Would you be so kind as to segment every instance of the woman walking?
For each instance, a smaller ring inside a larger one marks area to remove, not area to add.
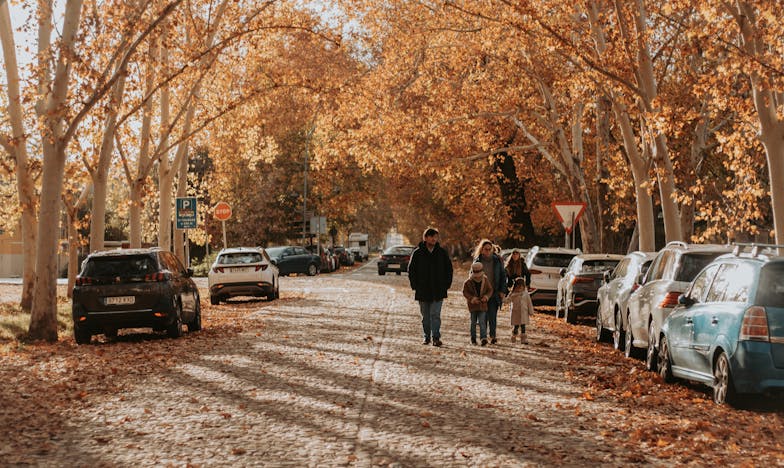
[[[502,260],[494,251],[494,245],[489,239],[482,239],[477,246],[474,252],[474,262],[480,262],[483,266],[483,270],[493,288],[493,292],[487,304],[486,321],[491,344],[497,344],[496,334],[498,309],[502,303],[503,299],[508,292],[508,288],[505,268]]]

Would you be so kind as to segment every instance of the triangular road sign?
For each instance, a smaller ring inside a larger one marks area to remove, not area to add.
[[[582,202],[570,202],[567,201],[563,202],[553,202],[552,205],[566,232],[570,234],[584,211],[586,207],[586,203]]]

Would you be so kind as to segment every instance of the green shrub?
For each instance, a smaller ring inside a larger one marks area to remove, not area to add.
[[[194,272],[194,276],[200,277],[204,277],[208,276],[209,269],[214,262],[218,254],[218,251],[215,251],[206,256],[198,263],[192,263],[191,266]]]

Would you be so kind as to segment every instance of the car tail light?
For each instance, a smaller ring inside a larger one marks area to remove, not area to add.
[[[633,292],[637,290],[640,286],[641,285],[635,282],[632,286],[631,288],[631,292]]]
[[[769,331],[766,311],[764,307],[754,306],[746,310],[743,318],[739,340],[769,341]]]
[[[256,265],[255,270],[255,271],[259,271],[260,270],[264,271],[267,269],[268,265],[264,264],[262,265]]]
[[[573,276],[571,284],[580,283],[591,283],[593,282],[593,278],[589,277],[579,276]]]
[[[404,256],[402,260],[407,263],[408,262],[410,261],[410,256]]]
[[[87,277],[77,277],[75,281],[75,284],[79,286],[93,284],[94,282],[93,278]]]
[[[145,275],[144,280],[146,282],[160,282],[167,281],[170,279],[170,275],[165,273],[163,273],[157,272],[159,273],[154,273]]]
[[[668,292],[659,305],[660,308],[670,308],[675,307],[678,303],[678,298],[682,293],[675,291]]]
[[[528,272],[532,275],[536,275],[544,273],[540,270],[532,269]]]
[[[380,258],[380,259],[385,261],[389,260],[389,257],[385,255],[382,255]]]
[[[218,273],[224,273],[224,268],[222,267],[214,267],[213,270],[213,272]]]

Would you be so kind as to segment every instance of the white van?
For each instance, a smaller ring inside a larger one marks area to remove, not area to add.
[[[367,261],[369,253],[368,246],[368,233],[350,233],[348,239],[348,247],[349,251],[354,252],[356,259],[363,261]]]

